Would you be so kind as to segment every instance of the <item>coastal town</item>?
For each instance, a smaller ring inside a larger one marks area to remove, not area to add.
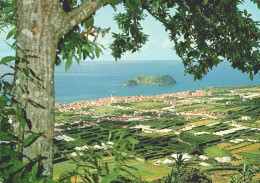
[[[150,181],[167,175],[175,161],[179,153],[183,154],[182,158],[186,162],[190,164],[189,166],[198,168],[206,172],[213,182],[226,182],[230,176],[236,173],[235,169],[245,163],[250,163],[255,167],[259,167],[260,163],[260,155],[259,151],[260,145],[260,86],[253,86],[249,87],[210,87],[195,91],[190,91],[152,96],[132,96],[122,97],[112,96],[96,100],[82,101],[66,104],[56,104],[55,136],[54,141],[60,151],[66,151],[65,155],[61,156],[57,156],[57,166],[60,166],[71,158],[79,155],[84,156],[84,150],[89,149],[101,150],[109,151],[113,146],[113,139],[106,140],[110,129],[119,131],[123,129],[131,136],[139,141],[135,146],[135,163],[138,164],[148,163],[152,172],[141,175],[136,172],[131,172],[137,175],[143,176],[144,179]],[[260,174],[258,171],[254,176],[254,180],[260,180]],[[102,140],[101,145],[95,142],[97,139]],[[140,169],[140,171],[150,171]],[[224,172],[220,170],[228,170]]]

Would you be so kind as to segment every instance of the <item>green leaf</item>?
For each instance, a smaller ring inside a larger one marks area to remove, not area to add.
[[[159,1],[155,1],[152,5],[152,7],[154,11],[158,11],[160,5]]]
[[[121,3],[123,1],[121,0],[110,0],[109,3],[110,4],[113,6],[114,6]]]
[[[87,29],[93,27],[94,23],[94,19],[92,15],[91,17],[87,19],[84,23],[85,28]]]
[[[2,59],[0,63],[1,64],[5,64],[12,61],[17,60],[19,59],[16,57],[10,56],[9,56],[2,58]]]
[[[252,72],[250,72],[249,75],[251,82],[253,80],[254,76]]]
[[[12,162],[5,162],[0,164],[0,169],[4,169],[8,167],[10,167],[8,166],[15,164]]]
[[[112,136],[112,130],[110,128],[109,131],[108,141],[110,141]]]
[[[101,183],[106,183],[111,182],[117,179],[118,175],[119,175],[119,171],[113,171],[112,173],[108,174],[102,179]]]
[[[97,46],[95,48],[95,53],[97,58],[99,58],[100,54],[101,52],[102,54],[102,50]]]
[[[12,84],[11,84],[8,82],[3,82],[4,86],[4,88],[6,91],[7,92],[11,91],[12,89]]]
[[[33,180],[37,180],[38,166],[38,162],[36,163],[35,164],[32,169],[31,174],[31,175],[33,179]]]
[[[127,137],[126,140],[127,140],[131,143],[135,145],[139,143],[139,141],[131,137]]]
[[[9,169],[8,172],[10,174],[18,171],[22,169],[26,166],[27,166],[29,162],[22,162],[24,163],[20,163],[16,164]]]
[[[3,10],[1,10],[1,14],[7,14],[14,10],[14,8],[15,7],[11,6],[9,7],[8,7]]]
[[[73,57],[69,56],[67,62],[66,60],[65,69],[67,72],[70,68],[72,64],[72,58]]]
[[[0,98],[0,108],[2,109],[8,104],[6,103],[10,100],[4,95],[3,94]]]
[[[208,2],[208,0],[204,0],[204,4],[205,6]]]
[[[26,147],[30,146],[40,135],[41,137],[41,133],[34,133],[31,135],[23,141],[23,146]]]
[[[18,120],[20,123],[23,129],[25,128],[26,124],[27,124],[25,119],[23,117],[19,116],[17,116]]]
[[[7,40],[13,36],[13,34],[14,36],[16,32],[16,28],[13,28],[8,34],[6,38],[6,40]]]

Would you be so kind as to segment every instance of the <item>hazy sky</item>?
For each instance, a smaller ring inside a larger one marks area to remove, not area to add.
[[[173,49],[173,44],[169,41],[168,34],[164,29],[162,25],[152,17],[148,16],[145,21],[141,22],[145,33],[149,35],[149,42],[142,48],[141,52],[132,54],[133,53],[127,53],[122,56],[121,60],[180,60]],[[105,53],[99,57],[101,58],[94,60],[103,60],[110,61],[115,59],[110,55],[111,51],[107,48],[112,41],[111,32],[118,32],[118,29],[113,17],[115,13],[112,7],[106,6],[97,11],[95,17],[95,25],[104,28],[111,27],[110,33],[105,36],[102,40],[98,41],[108,49],[102,51]],[[0,43],[0,49],[1,47],[0,55],[0,59],[5,56],[14,55],[14,53],[4,41],[6,34],[1,32]],[[248,12],[252,14],[254,19],[259,21],[260,11],[255,4],[246,2],[240,9],[247,9]],[[123,7],[119,7],[117,12],[122,11]]]

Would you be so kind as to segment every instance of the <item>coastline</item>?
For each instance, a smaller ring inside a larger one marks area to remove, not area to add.
[[[143,102],[147,102],[150,100],[154,100],[163,102],[166,98],[170,97],[179,98],[199,97],[210,96],[212,96],[211,92],[207,92],[202,90],[196,90],[194,91],[190,91],[180,92],[168,94],[157,95],[145,96],[141,95],[137,96],[129,96],[121,97],[113,96],[105,98],[95,99],[97,100],[90,100],[78,101],[66,104],[64,104],[56,103],[55,106],[57,108],[60,106],[67,106],[83,108],[81,107],[85,106],[83,107],[98,106],[106,106],[115,103],[126,103]]]
[[[175,98],[179,99],[181,98],[185,99],[197,97],[209,97],[213,96],[211,91],[206,91],[206,90],[211,88],[212,89],[217,88],[236,89],[247,88],[260,87],[260,85],[251,85],[249,86],[242,86],[222,87],[208,87],[197,90],[180,92],[172,93],[157,95],[150,95],[146,96],[144,95],[132,96],[128,96],[120,97],[111,95],[110,97],[96,99],[94,100],[87,100],[77,101],[70,103],[65,104],[59,103],[55,103],[55,108],[58,109],[62,108],[79,109],[95,106],[108,106],[115,103],[127,103],[144,102],[148,102],[152,100],[155,101],[165,102],[167,98]],[[260,98],[260,93],[259,96]]]
[[[98,62],[81,63],[80,65],[74,64],[71,68],[69,72],[65,72],[63,66],[56,68],[55,85],[56,102],[65,104],[77,101],[92,100],[109,97],[112,94],[119,97],[128,96],[135,96],[142,95],[146,96],[155,95],[161,95],[167,93],[172,93],[196,90],[210,86],[219,86],[224,87],[233,86],[237,86],[260,85],[260,78],[257,74],[252,82],[248,75],[232,69],[228,63],[223,63],[208,73],[203,80],[198,80],[194,81],[193,76],[189,75],[184,76],[184,70],[181,62],[173,61],[167,61],[159,60],[157,61],[143,61],[137,62],[125,61],[116,63]],[[126,87],[122,84],[129,79],[139,75],[161,75],[164,74],[169,74],[178,82],[174,85],[161,86],[139,85],[132,87]]]

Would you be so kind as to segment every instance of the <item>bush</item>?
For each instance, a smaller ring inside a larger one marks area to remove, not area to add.
[[[181,178],[183,183],[185,182],[186,183],[212,183],[212,179],[211,181],[205,174],[201,173],[198,169],[194,168],[189,168],[191,169],[187,169],[180,174],[182,175],[179,175],[183,178]]]

